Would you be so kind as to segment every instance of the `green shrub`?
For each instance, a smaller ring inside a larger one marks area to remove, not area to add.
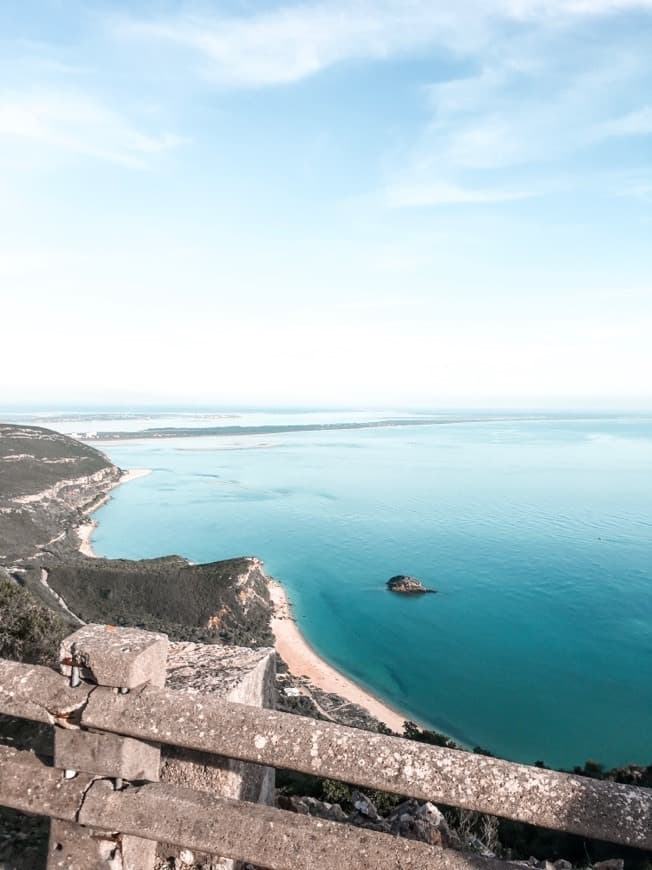
[[[322,790],[322,799],[330,803],[344,805],[348,807],[351,805],[351,787],[343,782],[330,779],[324,779],[321,784]]]
[[[70,632],[70,628],[60,616],[39,603],[24,589],[0,574],[0,658],[4,658],[31,663],[44,663],[56,660],[60,642]]]
[[[413,722],[409,721],[405,721],[403,725],[403,736],[407,739],[425,743],[437,746],[455,749],[459,746],[452,740],[442,733],[426,729],[421,729]]]

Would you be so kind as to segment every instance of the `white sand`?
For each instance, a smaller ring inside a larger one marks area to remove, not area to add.
[[[277,581],[269,580],[269,589],[274,608],[271,626],[275,639],[276,650],[287,664],[291,673],[296,676],[305,676],[316,686],[326,692],[335,693],[366,709],[374,716],[393,730],[402,735],[404,721],[411,718],[390,707],[346,677],[318,656],[300,632],[292,615],[290,603],[283,587]]]
[[[97,520],[91,520],[77,528],[77,534],[80,540],[79,551],[84,555],[95,559],[96,555],[92,549],[91,540],[94,531],[97,525]]]

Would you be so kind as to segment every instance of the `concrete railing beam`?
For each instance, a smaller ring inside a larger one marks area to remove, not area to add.
[[[128,696],[113,698],[99,690],[90,697],[81,719],[87,726],[229,756],[242,760],[294,770],[407,796],[452,805],[549,828],[646,849],[652,848],[652,791],[503,761],[459,750],[451,750],[293,715],[205,698],[198,699],[167,690],[146,687]]]
[[[61,771],[47,766],[36,756],[31,753],[0,746],[0,801],[3,805],[25,813],[44,815],[70,822],[74,822],[81,807],[84,796],[94,779],[93,775],[80,773],[73,779],[66,779]]]
[[[83,683],[73,690],[59,672],[47,667],[32,665],[0,659],[0,713],[47,724],[58,722],[67,723],[81,710],[94,687]]]
[[[79,851],[73,853],[68,849],[69,837],[80,833],[69,825],[54,823],[53,830],[61,839],[52,838],[50,856],[65,856],[69,863],[60,865],[68,870],[110,870],[107,858],[114,854],[117,843],[126,839],[153,841],[166,840],[203,853],[216,853],[276,870],[341,870],[345,866],[360,870],[459,870],[504,870],[503,862],[435,847],[419,842],[272,808],[160,783],[114,790],[111,782],[80,774],[73,780],[64,780],[59,771],[45,765],[32,754],[0,747],[0,778],[3,804],[21,811],[50,815],[65,822],[76,821],[84,826]],[[101,848],[89,853],[89,831],[103,829],[107,831],[122,831],[122,835],[105,835]],[[148,866],[137,858],[134,866],[140,870]],[[39,784],[28,795],[30,780]]]

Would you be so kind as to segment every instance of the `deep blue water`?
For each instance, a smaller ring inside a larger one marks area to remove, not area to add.
[[[509,759],[568,767],[590,758],[610,765],[629,762],[652,763],[652,419],[632,417],[544,422],[507,421],[340,432],[305,433],[231,439],[208,437],[162,441],[123,441],[99,445],[123,468],[153,468],[153,474],[118,488],[112,500],[98,511],[94,548],[100,555],[135,558],[178,553],[200,562],[240,555],[258,555],[288,589],[301,628],[318,651],[339,668],[411,716],[471,746],[481,745]],[[395,573],[413,573],[440,594],[407,600],[384,590],[386,580]]]

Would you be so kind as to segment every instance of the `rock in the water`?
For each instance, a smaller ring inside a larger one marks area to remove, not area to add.
[[[387,580],[387,588],[391,591],[407,595],[435,593],[437,590],[427,588],[416,578],[405,575],[397,575]]]

